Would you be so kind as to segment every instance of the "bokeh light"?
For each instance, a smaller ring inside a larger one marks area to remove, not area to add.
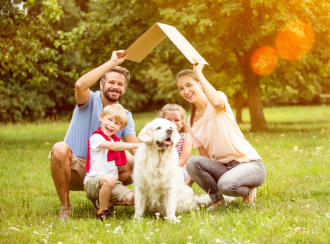
[[[278,35],[275,42],[276,51],[280,57],[286,60],[292,61],[297,60],[301,58],[310,52],[313,46],[315,38],[313,29],[307,24],[298,22],[298,23],[291,24],[285,27]]]
[[[254,73],[258,74],[259,75],[267,75],[271,73],[276,67],[278,62],[278,56],[274,48],[273,48],[269,46],[264,46],[255,51],[256,52],[252,55],[251,62],[251,67]]]

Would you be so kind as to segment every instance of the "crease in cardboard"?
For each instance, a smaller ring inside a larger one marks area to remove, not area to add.
[[[133,43],[120,57],[125,55],[127,53],[131,53],[126,59],[140,63],[153,49],[167,37],[173,42],[173,43],[192,64],[196,62],[191,58],[194,57],[201,59],[204,64],[209,64],[205,60],[195,49],[187,40],[175,27],[168,25],[160,23],[156,23]]]

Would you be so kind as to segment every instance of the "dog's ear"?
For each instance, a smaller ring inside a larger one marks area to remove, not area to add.
[[[152,131],[153,133],[151,126],[149,122],[140,132],[138,136],[138,139],[142,142],[147,143],[151,143],[152,141]]]
[[[177,131],[175,128],[173,138],[174,145],[177,145],[179,143],[180,139],[180,133],[178,132]]]

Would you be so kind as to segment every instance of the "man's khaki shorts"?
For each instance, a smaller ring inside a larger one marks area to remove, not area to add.
[[[96,176],[88,180],[85,185],[85,190],[87,194],[88,197],[94,200],[98,199],[99,191],[100,189],[99,184],[102,177],[102,175],[100,176]],[[125,195],[130,192],[134,192],[134,191],[125,187],[121,182],[117,181],[113,189],[112,190],[110,198],[110,202],[121,202]]]
[[[73,152],[72,151],[71,168],[71,181],[69,186],[69,190],[74,191],[84,191],[84,187],[83,182],[86,175],[85,169],[86,165],[86,159],[80,158],[73,154]],[[118,173],[121,173],[122,171],[122,167],[124,166],[118,166]],[[48,159],[51,160],[51,150],[48,156]]]

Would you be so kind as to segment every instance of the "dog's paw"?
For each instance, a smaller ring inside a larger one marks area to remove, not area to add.
[[[179,222],[181,221],[174,216],[171,217],[168,217],[168,220],[171,221],[175,222]]]

